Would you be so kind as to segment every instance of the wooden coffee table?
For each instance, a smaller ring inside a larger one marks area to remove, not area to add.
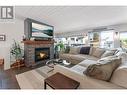
[[[56,89],[77,89],[79,87],[80,83],[64,75],[60,73],[57,73],[49,77],[44,80],[44,89],[46,89],[46,85],[49,85],[51,88]]]

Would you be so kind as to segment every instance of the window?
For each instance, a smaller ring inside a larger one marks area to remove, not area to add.
[[[127,48],[127,32],[122,32],[121,31],[120,36],[121,47],[126,48]]]
[[[99,46],[99,32],[89,32],[88,36],[89,34],[89,41],[92,46],[97,47]]]
[[[113,48],[114,46],[114,35],[113,37],[114,33],[114,30],[109,30],[107,31],[102,31],[100,34],[100,47],[105,48]]]

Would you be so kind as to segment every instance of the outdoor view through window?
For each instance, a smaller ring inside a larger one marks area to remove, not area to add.
[[[127,48],[127,32],[121,32],[120,35],[121,46],[124,48]]]

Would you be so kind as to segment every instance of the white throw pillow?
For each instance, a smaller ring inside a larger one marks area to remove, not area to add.
[[[101,58],[103,58],[109,56],[113,56],[115,52],[116,51],[108,50],[103,53],[105,54],[102,54]]]
[[[109,57],[105,57],[98,60],[97,62],[101,64],[105,64],[110,61],[114,60],[115,59],[120,57],[114,56],[107,56]]]
[[[126,63],[127,61],[127,53],[125,52],[121,52],[121,51],[117,53],[116,56],[120,57],[122,59],[122,63]]]

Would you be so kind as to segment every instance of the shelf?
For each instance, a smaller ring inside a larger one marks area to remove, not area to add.
[[[11,68],[17,68],[24,67],[25,66],[24,62],[25,61],[21,59],[17,61],[12,64],[11,63]]]
[[[54,44],[54,43],[53,39],[52,41],[48,40],[50,41],[46,40],[42,41],[35,41],[28,40],[20,42],[22,43],[31,45],[34,44]]]

